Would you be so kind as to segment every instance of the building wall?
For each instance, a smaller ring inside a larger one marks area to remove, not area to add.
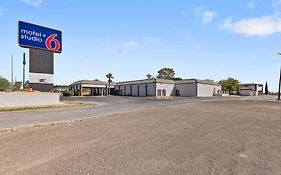
[[[118,95],[120,95],[124,96],[126,92],[125,91],[125,86],[117,86],[116,85],[115,90],[118,91]]]
[[[139,85],[132,85],[132,96],[138,96],[139,94]]]
[[[157,83],[156,86],[156,94],[158,97],[158,90],[161,90],[161,96],[175,96],[176,92],[175,94],[175,86],[174,84],[162,83]],[[166,95],[163,95],[163,90],[166,90]]]
[[[244,90],[240,90],[240,92],[239,92],[241,96],[255,96],[256,95],[256,91],[254,91],[250,89],[242,89]]]
[[[54,92],[57,93],[62,93],[70,88],[66,87],[54,87]]]
[[[125,95],[128,96],[132,95],[131,92],[131,90],[132,86],[130,85],[125,85]]]
[[[198,83],[197,86],[197,97],[210,97],[218,95],[218,91],[221,91],[221,86],[217,85],[213,85],[205,84]]]
[[[138,84],[126,85],[121,85],[115,86],[115,90],[119,92],[118,96],[119,95],[132,96],[143,96],[141,97],[148,96],[156,96],[156,92],[155,91],[156,87],[155,83],[149,83],[145,84],[146,83],[142,84]]]
[[[147,84],[147,96],[156,96],[156,83],[149,83],[151,84]]]
[[[188,97],[196,97],[197,95],[197,87],[196,83],[192,83],[188,84],[176,84],[175,89],[179,92],[179,96]]]
[[[37,106],[42,106],[57,105],[61,104],[59,99],[60,95],[59,94],[51,93],[1,93],[0,91],[0,108],[9,108],[18,107]]]
[[[163,83],[159,82],[155,83],[143,83],[128,85],[118,85],[114,88],[118,91],[119,91],[119,95],[136,96],[142,96],[140,97],[149,96],[176,96],[176,95],[184,97],[210,97],[215,96],[220,94],[221,90],[221,86],[219,85],[213,85],[197,83],[194,80],[194,83],[177,83],[179,84]]]
[[[147,94],[146,89],[146,85],[148,84],[139,84],[139,96],[142,97],[146,96],[146,92]]]
[[[263,85],[255,84],[241,84],[243,85],[239,85],[239,87],[241,90],[239,91],[240,95],[245,96],[255,96],[262,95],[263,93]]]

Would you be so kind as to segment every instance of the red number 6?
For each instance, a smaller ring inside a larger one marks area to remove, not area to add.
[[[55,34],[51,35],[46,39],[45,44],[48,49],[52,51],[58,51],[60,48],[60,42],[55,38],[57,35],[58,34]],[[51,43],[54,42],[55,43],[55,47],[52,47]]]

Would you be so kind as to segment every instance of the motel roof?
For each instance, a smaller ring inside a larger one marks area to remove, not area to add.
[[[177,84],[190,84],[197,83],[201,84],[216,85],[220,85],[219,83],[208,80],[193,79],[186,79],[182,80],[178,80],[174,82]]]
[[[160,83],[173,84],[175,83],[174,80],[160,79],[153,78],[151,79],[135,80],[131,81],[117,82],[116,85],[127,85],[136,84],[140,84],[155,83]]]
[[[70,85],[84,84],[89,85],[106,85],[109,83],[97,80],[78,80],[80,81],[76,81]],[[112,85],[116,84],[112,82],[111,85]]]
[[[116,85],[123,85],[140,84],[154,83],[158,83],[175,84],[190,84],[197,83],[204,84],[215,85],[219,85],[218,83],[211,81],[207,80],[191,79],[178,80],[174,81],[175,80],[159,79],[154,78],[152,79],[135,80],[131,81],[117,82]]]

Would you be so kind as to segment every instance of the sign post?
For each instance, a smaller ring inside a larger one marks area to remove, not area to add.
[[[23,86],[23,90],[25,87],[25,70],[26,60],[25,53],[23,53],[23,84],[22,82]]]
[[[281,99],[281,68],[280,66],[280,71],[279,84],[278,97],[278,99],[276,100],[280,101]],[[276,53],[276,54],[281,56],[281,53]]]
[[[62,53],[62,32],[58,30],[52,29],[45,27],[25,22],[19,20],[18,27],[18,43],[20,47],[29,48],[29,81],[30,87],[34,90],[46,92],[50,92],[53,90],[54,58],[54,53]]]

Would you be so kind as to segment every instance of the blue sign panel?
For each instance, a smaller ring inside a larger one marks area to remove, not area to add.
[[[62,32],[60,31],[44,27],[21,21],[19,21],[18,26],[18,40],[19,46],[29,48],[33,48],[42,49],[54,52],[61,53],[62,49]]]

